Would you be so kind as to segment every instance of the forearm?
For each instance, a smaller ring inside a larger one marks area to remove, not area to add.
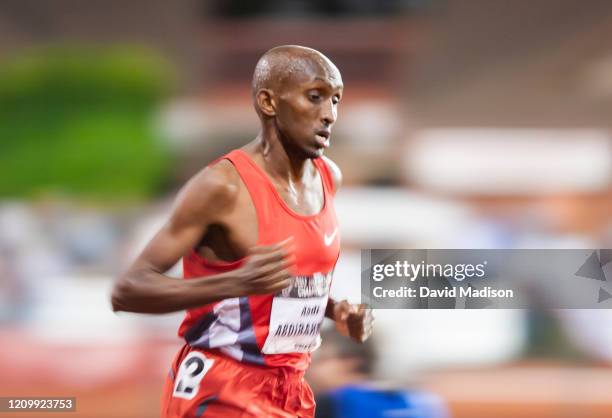
[[[113,311],[119,311],[160,314],[184,310],[236,296],[236,289],[232,289],[230,277],[231,272],[214,275],[203,278],[183,280],[171,278],[155,271],[145,269],[143,270],[130,270],[117,281],[113,289],[111,298]]]

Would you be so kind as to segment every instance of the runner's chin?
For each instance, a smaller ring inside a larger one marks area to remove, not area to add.
[[[307,148],[309,158],[318,158],[322,156],[324,153],[325,149],[326,148],[321,146],[316,143],[314,143],[312,147]]]
[[[314,151],[316,155],[316,157],[321,157],[329,146],[329,144],[321,141],[317,139],[314,144]]]

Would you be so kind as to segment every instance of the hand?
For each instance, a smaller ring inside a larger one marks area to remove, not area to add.
[[[333,304],[333,318],[336,324],[336,328],[341,334],[361,343],[367,340],[370,336],[372,332],[373,317],[371,308],[364,304],[354,305],[356,304],[350,304],[345,300]]]
[[[266,246],[258,246],[250,249],[245,262],[242,266],[235,271],[236,282],[235,285],[238,291],[241,296],[253,294],[265,294],[276,293],[290,285],[291,281],[291,277],[290,268],[295,264],[295,257],[293,254],[293,236],[287,239],[274,245]]]

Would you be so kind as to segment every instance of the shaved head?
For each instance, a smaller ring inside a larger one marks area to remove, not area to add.
[[[338,84],[342,83],[340,72],[331,60],[318,51],[306,47],[294,45],[285,45],[270,49],[259,59],[254,72],[252,83],[252,93],[254,98],[261,89],[268,89],[279,94],[287,85],[306,81],[310,78],[319,75],[323,78]]]

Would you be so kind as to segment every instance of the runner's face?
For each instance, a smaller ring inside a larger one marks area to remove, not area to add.
[[[285,145],[308,158],[316,158],[322,156],[324,151],[330,144],[331,130],[337,118],[338,104],[342,96],[343,85],[339,72],[335,69],[318,68],[314,70],[309,70],[293,77],[286,83],[279,98],[277,112],[277,126],[283,137]]]

